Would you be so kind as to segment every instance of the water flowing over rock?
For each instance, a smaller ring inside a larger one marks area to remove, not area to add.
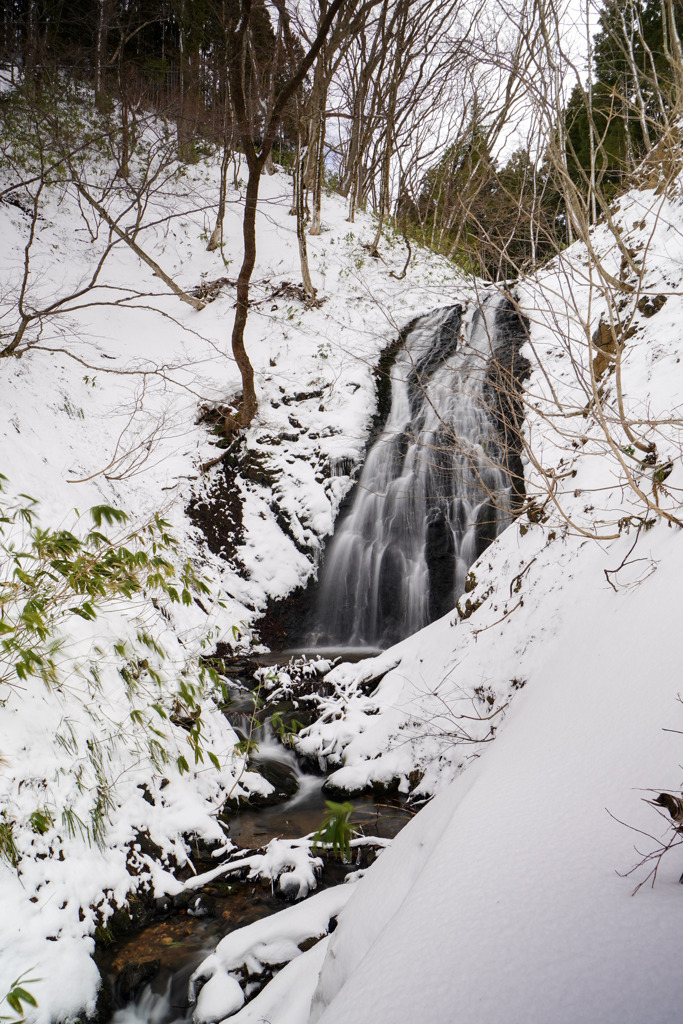
[[[510,300],[496,293],[477,306],[468,324],[461,304],[439,309],[415,320],[405,331],[404,342],[391,372],[391,408],[385,428],[369,452],[351,509],[331,543],[322,574],[318,621],[319,642],[385,646],[404,638],[450,610],[464,589],[467,569],[510,519],[512,499],[509,444],[501,431],[501,378],[508,393],[515,376],[507,366],[494,385],[491,370],[499,346],[511,353],[510,336],[523,340],[525,327]],[[502,403],[510,408],[509,395]]]

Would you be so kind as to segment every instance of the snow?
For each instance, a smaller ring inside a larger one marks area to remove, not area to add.
[[[308,954],[300,949],[303,943],[319,939],[327,934],[332,920],[337,917],[351,896],[354,884],[345,884],[315,894],[307,900],[268,918],[239,929],[221,940],[216,949],[196,970],[190,981],[190,995],[193,1000],[200,985],[193,1017],[196,1024],[210,1024],[214,1021],[232,1015],[239,1006],[234,1006],[235,986],[243,993],[235,976],[246,971],[248,979],[260,976],[267,967],[289,965]],[[246,1008],[243,1020],[259,1020],[254,1014],[270,1012],[271,1007],[279,1007],[279,990],[286,985],[288,998],[285,1012],[290,1015],[309,1009],[312,990],[310,979],[303,978],[302,992],[290,993],[289,985],[298,985],[304,971],[303,967],[288,971],[285,966],[282,979],[267,986],[264,997],[259,996]],[[306,972],[320,966],[320,955],[306,960]],[[319,942],[312,949],[326,945]]]
[[[227,936],[201,968],[196,1020],[290,1024],[388,1021],[640,1024],[678,1019],[677,975],[683,928],[680,850],[664,854],[653,886],[648,856],[673,837],[670,820],[646,803],[654,794],[681,787],[678,612],[683,543],[675,518],[680,506],[683,397],[680,196],[635,190],[618,203],[623,242],[646,260],[641,280],[627,274],[618,291],[622,253],[603,224],[592,236],[607,277],[578,244],[517,291],[530,323],[524,462],[527,492],[536,504],[473,565],[473,588],[449,615],[375,659],[330,671],[317,722],[297,738],[298,749],[333,770],[331,782],[350,791],[396,782],[416,799],[436,794],[356,884],[319,892],[269,919]],[[65,631],[58,687],[2,685],[0,804],[21,856],[19,871],[0,860],[0,995],[27,969],[39,1007],[26,1016],[37,1024],[94,1012],[98,977],[92,957],[95,931],[140,887],[167,894],[198,886],[238,866],[303,896],[317,884],[310,840],[276,840],[262,852],[239,856],[216,819],[225,798],[269,792],[269,783],[247,768],[214,693],[200,685],[195,659],[219,640],[245,650],[260,610],[310,577],[364,450],[374,402],[372,367],[405,321],[434,307],[471,297],[475,290],[441,259],[419,252],[403,282],[390,277],[404,262],[400,241],[386,242],[381,263],[361,246],[373,227],[364,217],[349,226],[341,200],[325,198],[323,235],[308,240],[314,283],[325,303],[309,310],[282,283],[299,281],[287,176],[280,172],[262,183],[258,262],[246,341],[255,364],[260,408],[244,444],[257,471],[236,478],[244,519],[231,564],[206,548],[185,510],[193,494],[207,495],[220,475],[200,468],[218,453],[199,405],[229,404],[240,388],[228,345],[234,292],[229,286],[199,314],[167,295],[127,247],[117,243],[105,266],[98,298],[128,297],[125,306],[87,305],[46,321],[21,359],[3,359],[2,469],[8,497],[26,492],[38,499],[41,525],[81,529],[74,510],[110,502],[142,525],[159,509],[212,593],[192,605],[110,602],[93,624],[79,621]],[[149,221],[172,212],[167,227],[142,228],[141,240],[184,288],[230,274],[239,258],[241,196],[230,194],[223,253],[207,254],[202,237],[212,226],[202,208],[217,199],[217,164],[188,168],[173,191],[150,202]],[[35,307],[86,277],[95,253],[73,195],[48,189],[28,292]],[[632,433],[657,443],[657,466],[674,463],[663,485],[624,431],[614,375],[603,378],[603,415],[594,401],[589,338],[611,316],[631,328],[622,359],[623,402]],[[27,219],[15,206],[0,204],[3,335],[12,328],[12,291],[20,280]],[[205,743],[219,761],[196,763],[187,732],[171,718],[181,679],[196,685],[203,713]],[[192,871],[189,836],[213,841],[220,856],[214,870],[181,882],[177,870]],[[98,762],[112,794],[101,846],[85,835],[98,789]],[[236,974],[286,965],[245,1007]],[[160,680],[144,671],[132,703],[119,669],[144,659]],[[150,723],[170,756],[163,766],[150,753]],[[31,814],[47,808],[55,820],[43,834],[31,827]],[[667,300],[649,317],[637,302],[661,294]],[[150,652],[138,637],[151,629],[166,653]],[[141,832],[160,847],[158,860],[141,851]]]
[[[232,1017],[233,1024],[258,1024],[273,1019],[276,1015],[281,1024],[295,1024],[306,1019],[310,1010],[317,975],[328,948],[328,939],[324,938],[300,956],[289,962],[259,994],[236,1015]]]
[[[188,606],[161,600],[106,604],[94,623],[70,623],[59,665],[63,683],[50,691],[35,679],[24,689],[3,686],[0,803],[21,857],[19,872],[0,860],[0,898],[7,912],[0,930],[0,998],[27,968],[38,980],[30,987],[40,1006],[28,1016],[39,1023],[93,1010],[97,986],[93,934],[134,891],[178,892],[177,869],[192,870],[189,839],[197,834],[229,854],[232,849],[216,817],[224,800],[272,790],[234,749],[237,737],[217,706],[217,697],[199,683],[196,659],[221,640],[237,650],[249,646],[252,624],[269,598],[282,596],[309,577],[363,452],[374,401],[373,365],[413,313],[447,301],[463,280],[442,258],[423,255],[400,283],[389,275],[404,264],[403,244],[393,239],[381,262],[370,260],[361,244],[373,227],[363,215],[348,225],[343,201],[326,197],[323,235],[309,240],[312,276],[324,305],[309,309],[282,284],[300,280],[294,222],[288,214],[292,181],[283,171],[262,181],[258,256],[246,342],[255,366],[260,406],[244,446],[264,478],[238,476],[235,484],[244,519],[231,564],[209,551],[185,510],[193,495],[205,497],[220,478],[220,468],[203,475],[200,465],[216,457],[215,436],[199,415],[202,405],[229,404],[241,387],[229,346],[234,288],[227,285],[201,313],[177,301],[121,241],[114,244],[94,292],[29,328],[30,351],[3,362],[0,432],[7,502],[24,492],[36,498],[40,526],[82,531],[92,505],[110,504],[129,513],[131,526],[143,526],[158,511],[170,522],[180,553],[208,583],[211,592]],[[241,194],[230,191],[223,254],[204,251],[218,190],[217,160],[177,171],[172,164],[150,201],[144,224],[138,240],[185,289],[233,274],[241,255]],[[107,240],[103,232],[93,242],[75,196],[59,184],[44,190],[26,303],[37,310],[87,279]],[[29,216],[13,205],[0,203],[0,273],[5,283],[0,311],[3,345],[16,329],[16,295],[21,279]],[[278,843],[252,858],[249,868],[300,896],[316,885],[315,861],[307,844]],[[196,686],[202,711],[204,745],[219,761],[196,763],[186,730],[171,721],[180,679]],[[97,742],[113,804],[105,816],[102,851],[84,829],[89,828],[98,782],[90,753]],[[102,156],[87,180],[112,185],[108,208],[116,215],[126,207],[126,186]],[[160,682],[143,672],[132,705],[119,669],[147,660]],[[55,820],[43,836],[32,830],[30,815],[46,808]],[[147,834],[161,851],[158,861],[134,848],[138,834]],[[154,727],[169,763],[155,764],[149,752]],[[162,146],[164,128],[152,120],[145,127],[150,146]],[[137,637],[153,633],[165,655],[150,652]],[[73,814],[71,835],[64,829],[63,811]],[[181,756],[191,768],[181,776],[175,764]],[[98,668],[100,687],[92,687],[91,664]]]
[[[664,860],[656,886],[630,896],[638,879],[619,877],[641,859],[635,850],[648,844],[628,828],[662,835],[667,827],[642,800],[646,787],[679,785],[679,737],[662,728],[680,728],[683,720],[675,701],[680,652],[674,631],[662,628],[677,573],[671,565],[666,576],[618,597],[598,583],[602,568],[599,548],[592,547],[593,559],[583,558],[583,570],[596,585],[591,604],[582,600],[587,580],[577,577],[565,588],[561,626],[532,664],[532,678],[515,702],[500,736],[483,757],[412,821],[361,883],[340,924],[321,974],[311,1021],[450,1020],[455,1004],[461,1021],[596,1020],[615,1022],[665,1021],[677,1015],[677,993],[671,984],[682,936],[679,856]],[[659,542],[668,550],[673,540],[662,529]]]
[[[249,868],[249,878],[261,878],[277,884],[281,892],[289,898],[301,899],[318,886],[316,873],[322,866],[321,859],[311,854],[314,845],[313,840],[305,837],[298,840],[273,839],[265,847],[263,853],[232,859],[207,872],[195,876],[183,884],[166,875],[157,879],[154,889],[155,896],[176,895],[183,891],[198,889],[217,878]]]
[[[237,980],[226,974],[217,973],[207,982],[200,992],[194,1014],[194,1020],[201,1024],[211,1024],[237,1012],[243,1006],[245,997],[242,988]]]

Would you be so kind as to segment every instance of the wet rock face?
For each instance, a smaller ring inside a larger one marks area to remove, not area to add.
[[[460,304],[415,320],[404,329],[397,345],[388,350],[378,371],[378,411],[371,433],[361,484],[348,495],[337,519],[335,534],[324,553],[319,581],[270,606],[259,626],[261,639],[274,650],[303,645],[364,643],[381,646],[394,642],[452,609],[463,588],[467,567],[486,549],[524,497],[520,434],[524,413],[520,390],[531,368],[519,351],[527,338],[529,325],[511,299],[495,294],[474,317],[470,327],[463,327],[464,309]],[[376,483],[375,500],[365,475],[382,436],[391,470]],[[459,384],[472,407],[462,415],[448,397]],[[349,529],[348,523],[365,489],[367,516]],[[385,437],[403,400],[406,414],[389,444]],[[339,560],[337,554],[345,529],[349,555]],[[470,363],[469,373],[452,374],[460,359]],[[479,357],[466,354],[465,345],[479,345]],[[435,317],[431,344],[425,323]],[[353,537],[367,532],[367,547]],[[367,606],[369,593],[373,594],[374,610]],[[362,577],[372,562],[371,579]],[[416,331],[417,346],[409,340]],[[378,497],[387,494],[383,508]],[[382,526],[383,537],[374,534]]]
[[[160,962],[158,958],[144,961],[130,963],[125,966],[118,976],[114,989],[115,998],[122,1003],[135,999],[144,984],[148,983],[156,977],[160,968]]]
[[[499,457],[506,467],[511,480],[513,503],[520,503],[524,497],[523,467],[521,460],[522,443],[521,434],[524,417],[524,408],[522,400],[522,386],[530,374],[530,362],[519,352],[529,336],[529,323],[512,300],[506,298],[501,304],[496,315],[496,328],[497,346],[487,369],[485,389],[485,400],[499,439]],[[483,550],[491,540],[484,535]]]
[[[213,475],[210,485],[206,491],[197,493],[191,500],[186,508],[186,513],[192,522],[203,534],[208,548],[214,554],[228,561],[233,560],[242,538],[242,520],[243,512],[241,495],[235,479],[233,468],[225,462],[222,471]]]
[[[427,525],[425,552],[425,561],[429,578],[429,616],[432,621],[440,617],[453,608],[455,601],[455,563],[456,553],[454,539],[447,520],[441,511],[437,510],[433,515]]]

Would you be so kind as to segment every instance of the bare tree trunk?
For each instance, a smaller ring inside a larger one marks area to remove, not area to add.
[[[638,117],[646,153],[650,152],[652,145],[649,132],[646,105],[641,88],[640,79],[634,55],[633,38],[633,21],[629,32],[627,28],[626,19],[622,10],[620,18],[624,40],[625,49],[637,102]],[[633,18],[632,0],[629,6]]]
[[[316,112],[317,120],[315,127],[315,160],[312,193],[312,218],[310,230],[310,235],[320,235],[322,226],[322,194],[324,177],[326,120],[327,86],[326,83],[318,100],[318,108]]]
[[[261,172],[261,162],[256,160],[250,163],[243,223],[243,233],[244,255],[237,282],[237,296],[235,317],[231,340],[233,354],[242,379],[243,388],[242,399],[235,420],[235,427],[246,427],[251,423],[258,406],[255,389],[253,367],[248,356],[244,342],[244,333],[248,316],[249,296],[249,286],[256,259],[256,215]]]
[[[97,109],[101,111],[106,110],[107,102],[104,92],[104,72],[106,60],[106,48],[108,23],[107,18],[107,0],[97,0],[97,23],[96,46],[95,81],[95,101]]]
[[[129,107],[128,98],[125,91],[125,86],[122,85],[120,91],[120,116],[121,126],[119,147],[117,176],[128,180],[130,173],[130,130]]]
[[[665,55],[673,72],[675,93],[673,102],[676,110],[680,111],[683,101],[683,52],[677,27],[673,0],[661,0],[661,9],[664,49]]]
[[[272,147],[287,104],[300,87],[317,56],[338,13],[348,0],[334,0],[319,25],[317,34],[307,53],[298,63],[296,70],[281,88],[266,116],[260,151],[257,153],[252,126],[247,111],[244,66],[244,57],[247,33],[252,10],[252,0],[241,0],[239,17],[235,31],[230,66],[230,78],[238,132],[249,169],[243,224],[244,256],[238,279],[236,311],[231,340],[233,353],[242,378],[243,390],[241,403],[231,425],[237,429],[248,427],[257,411],[258,405],[255,390],[253,368],[244,345],[244,335],[248,314],[250,282],[256,259],[256,216],[261,174]],[[283,5],[277,5],[285,34],[288,30],[287,16]]]

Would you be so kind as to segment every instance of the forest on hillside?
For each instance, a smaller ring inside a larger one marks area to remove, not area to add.
[[[4,6],[0,28],[0,58],[12,83],[0,103],[2,162],[12,175],[0,198],[30,204],[37,218],[45,180],[69,182],[99,215],[115,194],[128,191],[137,210],[135,228],[124,232],[134,246],[147,202],[175,159],[188,164],[215,150],[222,152],[222,173],[209,249],[220,246],[230,166],[235,184],[246,174],[243,262],[237,283],[237,314],[231,343],[245,386],[234,429],[250,423],[256,407],[252,367],[243,342],[255,252],[255,219],[260,176],[277,162],[290,169],[304,293],[313,300],[305,237],[321,233],[323,193],[332,189],[347,200],[349,222],[360,208],[376,215],[376,233],[369,252],[378,259],[383,227],[388,223],[403,236],[409,261],[412,242],[425,244],[467,270],[492,281],[513,279],[544,262],[607,215],[610,202],[637,180],[673,171],[683,84],[683,8],[678,0],[607,0],[581,8],[548,0],[526,0],[512,8],[501,0],[338,0],[308,6],[258,0],[140,1],[14,0]],[[82,168],[90,150],[112,155],[116,172],[92,194]],[[169,130],[132,176],[131,168],[149,116],[166,118]],[[14,333],[6,333],[2,355],[16,354],[28,344],[41,315],[21,313]]]

